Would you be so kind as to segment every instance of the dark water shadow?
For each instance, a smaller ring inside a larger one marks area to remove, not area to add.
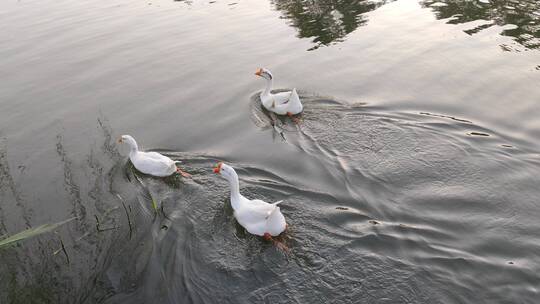
[[[527,214],[535,211],[534,203],[540,181],[536,173],[539,167],[535,145],[512,138],[498,132],[475,124],[470,120],[437,113],[415,112],[392,112],[380,107],[343,104],[329,98],[304,93],[300,95],[305,105],[300,126],[286,133],[288,143],[296,147],[316,163],[304,163],[309,173],[289,178],[300,180],[315,176],[330,176],[332,180],[337,180],[332,189],[324,189],[327,195],[336,198],[333,212],[324,211],[335,225],[330,231],[345,238],[355,239],[346,248],[368,252],[410,265],[421,266],[415,270],[429,272],[420,276],[430,277],[430,290],[435,292],[425,298],[419,295],[414,299],[447,302],[481,302],[486,298],[509,301],[514,297],[531,300],[536,296],[532,286],[539,280],[529,269],[506,269],[520,259],[526,264],[539,259],[530,247],[538,235],[519,227],[534,225]],[[438,284],[448,284],[459,291],[453,295],[436,292]],[[509,284],[515,280],[521,282],[520,286],[514,284],[507,289],[508,294],[502,293],[495,286]],[[422,285],[415,273],[409,287]],[[258,98],[252,98],[252,109],[257,109]],[[485,291],[481,295],[476,294],[472,285]],[[257,127],[264,126],[256,114]],[[512,279],[501,273],[510,271]],[[518,236],[528,240],[515,241]],[[526,251],[514,251],[518,247]]]
[[[295,298],[297,303],[327,301],[331,299],[342,301],[355,297],[370,299],[379,295],[368,295],[359,291],[351,295],[343,292],[355,277],[360,281],[366,274],[361,271],[354,271],[344,278],[342,272],[348,271],[363,258],[355,253],[341,248],[354,238],[348,231],[344,233],[335,230],[333,222],[321,211],[328,208],[327,204],[339,204],[338,199],[327,194],[294,187],[287,181],[266,170],[240,164],[233,164],[242,178],[242,191],[246,196],[262,198],[270,201],[286,197],[283,210],[291,226],[286,241],[292,252],[287,254],[258,238],[247,234],[234,220],[227,196],[228,192],[227,183],[209,173],[216,160],[210,157],[194,157],[169,152],[170,157],[183,160],[187,171],[196,172],[191,180],[185,180],[175,192],[167,185],[147,176],[131,177],[138,181],[135,185],[148,194],[139,200],[141,204],[135,207],[135,214],[146,214],[135,217],[135,221],[144,226],[137,238],[128,244],[129,257],[118,255],[115,260],[120,265],[111,267],[109,277],[118,277],[115,293],[106,303],[146,303],[150,302],[169,303],[242,303],[265,302],[288,303]],[[164,213],[153,217],[149,201],[153,199],[163,204]],[[365,223],[366,229],[371,229],[367,216],[353,212],[347,217]],[[125,270],[136,268],[137,273],[129,273]],[[321,290],[316,295],[309,290]],[[320,289],[327,284],[333,287]],[[393,262],[383,267],[392,267]],[[382,265],[372,265],[376,269]]]
[[[40,158],[36,161],[26,163],[15,178],[12,171],[18,164],[10,164],[7,156],[11,151],[5,141],[0,150],[1,180],[0,193],[2,197],[0,212],[2,219],[2,230],[12,233],[20,228],[17,223],[22,220],[25,226],[33,227],[58,218],[63,219],[76,216],[74,221],[60,228],[54,233],[45,234],[28,240],[18,245],[0,251],[0,271],[2,275],[0,282],[0,303],[96,303],[106,292],[97,279],[106,267],[111,244],[122,242],[125,226],[122,222],[114,192],[111,191],[119,158],[112,139],[112,131],[105,118],[101,117],[97,120],[94,136],[95,142],[91,142],[88,152],[81,157],[77,152],[73,153],[69,148],[71,138],[64,137],[64,130],[60,130],[56,137],[56,142],[47,147],[39,147]],[[50,164],[59,169],[49,171],[40,179],[33,177],[34,170]],[[30,211],[34,209],[44,210],[44,205],[47,211],[45,215]],[[24,189],[25,193],[32,193],[32,197],[23,197],[19,189]],[[34,185],[35,192],[27,190]]]
[[[313,1],[295,0],[271,0],[276,9],[282,12],[282,18],[288,21],[288,24],[298,29],[298,36],[301,38],[312,38],[314,46],[308,50],[314,50],[322,46],[326,46],[346,40],[346,36],[354,31],[359,27],[367,24],[368,20],[365,14],[393,1],[389,0],[372,1],[368,0],[317,0]]]
[[[431,0],[420,2],[422,6],[430,8],[438,19],[448,19],[448,24],[458,24],[467,23],[475,21],[484,21],[484,23],[473,27],[464,31],[470,35],[474,35],[487,29],[495,25],[502,26],[508,26],[508,28],[502,30],[501,35],[512,37],[521,47],[520,48],[510,45],[501,45],[501,48],[506,51],[517,51],[540,48],[540,31],[538,30],[540,26],[540,2],[533,0],[522,0],[518,1],[506,0],[485,0],[473,1],[451,0]]]
[[[290,226],[286,242],[291,251],[287,254],[258,238],[247,234],[236,222],[232,214],[227,182],[211,173],[212,166],[218,161],[215,157],[170,151],[159,151],[181,162],[194,177],[173,182],[138,174],[127,165],[123,179],[118,181],[129,199],[136,231],[129,242],[118,246],[103,279],[113,287],[106,303],[242,303],[265,302],[278,303],[375,302],[384,298],[391,302],[426,303],[505,301],[517,297],[526,300],[535,299],[534,285],[537,280],[537,268],[529,266],[538,260],[535,227],[528,214],[534,212],[538,163],[531,160],[531,153],[520,143],[464,119],[441,114],[429,115],[411,112],[393,113],[381,108],[358,105],[347,105],[333,100],[303,93],[305,108],[300,125],[283,120],[287,143],[296,147],[309,161],[299,159],[305,166],[303,171],[288,175],[281,173],[280,168],[262,168],[256,165],[225,160],[236,168],[241,180],[241,191],[248,197],[273,201],[284,199],[282,209]],[[266,132],[272,132],[261,108],[252,104],[254,122]],[[323,175],[333,181],[332,187],[309,186]],[[512,143],[516,148],[509,151],[501,146],[501,142]],[[473,131],[491,136],[468,136]],[[152,200],[160,205],[157,213],[152,206]],[[507,286],[504,293],[500,293],[500,286]]]
[[[19,216],[24,220],[24,228],[31,228],[31,219],[33,211],[27,205],[16,181],[12,173],[12,169],[8,161],[8,144],[6,138],[0,138],[0,190],[3,198],[2,200],[7,202],[13,200],[20,214]],[[2,215],[0,219],[0,225],[4,229],[0,230],[0,234],[7,233],[5,222]],[[18,167],[20,176],[24,174],[24,167]],[[8,196],[10,197],[3,197]]]
[[[440,114],[429,115],[412,112],[396,112],[360,104],[352,105],[300,92],[306,106],[299,124],[283,119],[287,146],[294,146],[302,170],[284,171],[284,167],[262,166],[194,153],[157,150],[180,162],[192,178],[156,178],[138,173],[115,149],[113,132],[104,118],[98,122],[99,135],[82,164],[74,161],[66,137],[59,135],[52,151],[60,166],[57,188],[66,196],[65,213],[77,215],[80,222],[71,224],[55,237],[45,238],[0,253],[3,260],[0,270],[10,275],[0,286],[14,292],[3,295],[5,303],[30,303],[34,301],[61,303],[322,303],[378,302],[381,298],[391,302],[420,303],[504,302],[516,298],[532,302],[537,296],[533,288],[538,280],[539,225],[535,215],[540,181],[537,174],[540,163],[526,144],[475,124],[469,120]],[[285,241],[291,252],[285,253],[260,238],[248,234],[234,221],[226,181],[211,172],[216,161],[226,161],[236,168],[241,180],[241,192],[248,197],[274,201],[283,199],[282,210],[290,226]],[[262,111],[254,110],[262,134],[270,132]],[[72,261],[68,264],[62,255],[53,255],[59,246],[60,236]],[[473,132],[490,136],[469,136]],[[512,149],[502,147],[503,143],[513,145]]]

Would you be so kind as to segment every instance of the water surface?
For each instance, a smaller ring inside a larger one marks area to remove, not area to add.
[[[14,303],[534,303],[540,295],[539,257],[540,137],[540,54],[538,50],[540,7],[536,1],[406,1],[132,1],[118,0],[110,2],[80,1],[8,1],[0,12],[0,68],[3,72],[0,95],[0,235],[76,216],[77,220],[52,233],[0,252],[0,302]],[[282,209],[291,228],[283,240],[291,250],[288,254],[245,232],[233,219],[226,182],[210,170],[217,161],[225,161],[238,169],[243,194],[269,201],[284,200]],[[157,179],[136,173],[114,141],[121,134],[132,134],[144,149],[159,151],[181,162],[193,179]],[[277,89],[298,88],[306,108],[298,125],[285,118],[272,127],[257,98],[264,83],[252,74],[260,65],[272,69]]]

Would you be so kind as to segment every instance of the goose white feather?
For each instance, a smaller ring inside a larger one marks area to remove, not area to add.
[[[287,225],[285,219],[278,206],[282,201],[272,203],[268,203],[258,199],[252,200],[247,199],[240,193],[238,175],[232,167],[222,163],[220,163],[214,168],[214,172],[219,174],[229,181],[231,193],[231,204],[234,211],[234,215],[238,223],[246,229],[249,233],[260,236],[264,236],[269,233],[272,237],[280,234],[285,230]]]
[[[268,69],[261,68],[256,71],[255,75],[259,76],[266,79],[266,86],[264,91],[260,95],[261,100],[262,104],[267,110],[275,113],[279,115],[295,115],[301,113],[303,109],[303,106],[295,88],[291,91],[275,93],[271,93],[273,82],[273,77],[271,73]]]
[[[174,161],[168,157],[156,152],[147,152],[139,151],[138,146],[134,138],[129,135],[123,135],[119,138],[118,143],[127,144],[130,150],[129,153],[129,157],[136,169],[143,173],[159,177],[164,177],[169,176],[179,171]]]

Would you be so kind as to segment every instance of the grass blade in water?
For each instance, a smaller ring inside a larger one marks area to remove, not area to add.
[[[51,223],[42,225],[35,228],[31,228],[13,235],[4,239],[0,240],[0,249],[12,245],[17,242],[51,231],[75,219],[75,217],[64,221],[56,223]]]

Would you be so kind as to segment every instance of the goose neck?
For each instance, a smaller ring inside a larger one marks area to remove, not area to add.
[[[131,157],[135,155],[138,151],[138,147],[137,143],[133,141],[134,142],[130,142],[129,145],[130,150],[129,155]]]
[[[230,194],[231,203],[232,207],[236,210],[239,206],[241,195],[239,191],[239,182],[238,177],[236,173],[234,173],[229,179],[231,193]]]
[[[265,89],[262,94],[266,96],[269,95],[270,95],[271,90],[273,85],[273,80],[271,79],[266,79],[266,85]]]

